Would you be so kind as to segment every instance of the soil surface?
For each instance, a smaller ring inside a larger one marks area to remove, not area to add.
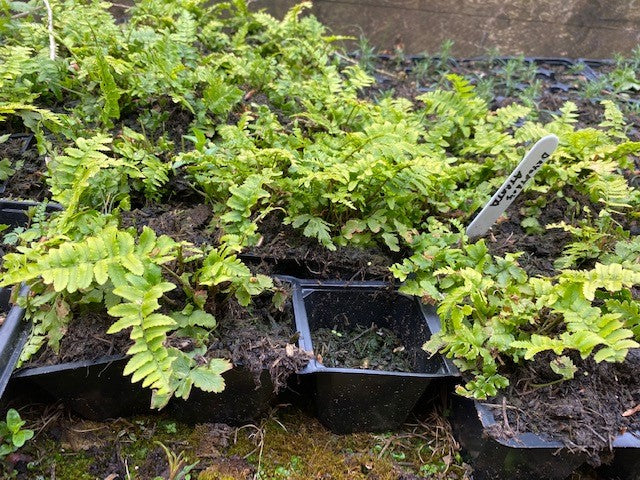
[[[259,246],[246,249],[240,256],[254,273],[290,275],[302,278],[351,280],[393,280],[388,268],[402,259],[402,255],[376,248],[367,250],[351,247],[339,248],[335,251],[329,251],[315,239],[304,237],[301,232],[288,225],[284,225],[279,215],[269,215],[259,226],[259,232],[263,238]],[[134,226],[139,233],[145,225],[151,228],[159,235],[165,234],[179,241],[188,241],[196,245],[218,245],[222,233],[213,223],[214,213],[208,205],[201,203],[194,204],[186,203],[151,204],[122,213],[122,228]]]
[[[218,327],[213,333],[214,337],[206,354],[207,358],[227,358],[235,365],[242,365],[253,373],[256,384],[260,384],[260,376],[264,368],[268,370],[276,392],[286,386],[287,378],[292,374],[302,369],[311,360],[311,354],[298,348],[298,335],[296,331],[290,294],[283,286],[283,293],[290,296],[280,310],[272,303],[272,295],[264,294],[254,298],[250,307],[242,307],[233,299],[218,307],[219,311],[213,315],[220,320]]]
[[[258,386],[263,369],[269,371],[276,392],[284,387],[289,376],[302,369],[311,358],[310,354],[298,348],[292,304],[289,297],[280,310],[273,305],[271,294],[254,297],[253,305],[242,308],[234,298],[220,304],[212,304],[208,306],[218,321],[218,327],[212,332],[206,358],[226,358],[238,366],[243,366],[252,372]],[[29,361],[24,367],[33,367],[79,361],[89,361],[112,355],[124,355],[132,344],[127,330],[114,334],[105,333],[115,320],[105,313],[88,312],[76,315],[68,327],[57,354],[47,347]],[[170,345],[187,352],[195,347],[190,339],[170,337],[167,341]],[[283,285],[282,290],[286,296],[287,292]]]
[[[88,312],[77,314],[68,326],[65,334],[60,343],[58,355],[49,348],[42,349],[40,353],[35,355],[24,367],[30,367],[61,364],[69,362],[84,361],[91,361],[112,355],[124,354],[133,343],[130,339],[128,331],[123,331],[109,336],[105,331],[114,323],[114,319],[105,312]]]
[[[278,274],[291,275],[302,278],[348,280],[374,280],[393,281],[389,267],[403,258],[402,254],[375,248],[365,250],[352,247],[339,248],[335,251],[328,250],[315,239],[303,236],[301,232],[288,225],[283,225],[281,217],[277,214],[268,216],[259,226],[259,232],[264,237],[260,246],[248,248],[243,258],[257,272],[267,274]]]
[[[8,157],[15,172],[6,182],[6,187],[3,193],[4,197],[20,199],[26,199],[40,201],[50,197],[49,190],[45,182],[46,164],[43,156],[39,155],[35,143],[35,141],[31,135],[25,135],[10,139],[0,145],[0,160]]]
[[[407,351],[399,338],[390,329],[382,328],[373,324],[369,327],[355,326],[352,330],[323,328],[317,330],[313,335],[316,356],[321,363],[328,367],[339,367],[408,372],[413,371],[413,367]]]
[[[509,377],[510,386],[504,395],[506,407],[502,407],[502,398],[492,401],[494,410],[498,423],[492,435],[512,437],[522,432],[531,431],[552,439],[563,441],[570,449],[587,451],[595,466],[610,459],[613,438],[628,431],[640,432],[640,349],[630,350],[625,362],[620,364],[604,362],[598,364],[590,358],[582,361],[578,355],[572,355],[572,359],[578,368],[575,379],[559,382],[560,376],[554,373],[548,365],[553,356],[540,354],[524,368],[519,368]]]
[[[517,262],[527,271],[530,276],[552,276],[557,273],[553,262],[561,256],[565,248],[573,239],[573,235],[561,229],[546,229],[546,225],[564,221],[568,224],[575,224],[577,220],[584,217],[585,213],[579,209],[586,207],[589,211],[592,218],[596,218],[600,208],[581,195],[574,191],[568,191],[565,197],[552,196],[548,203],[540,207],[540,212],[535,216],[542,230],[538,233],[528,233],[521,223],[527,216],[526,211],[539,197],[535,192],[525,192],[517,198],[514,202],[506,211],[502,221],[493,226],[485,239],[491,254],[502,257],[505,253],[524,252]],[[576,267],[581,268],[589,268],[593,266],[586,262]],[[567,198],[574,202],[578,207],[569,205]]]
[[[559,63],[551,61],[524,62],[511,73],[506,70],[508,59],[450,59],[443,64],[438,60],[432,62],[432,66],[425,71],[421,70],[420,59],[401,58],[391,55],[375,59],[369,69],[377,82],[366,90],[363,96],[375,99],[393,89],[394,96],[416,101],[416,97],[445,84],[444,74],[455,73],[462,76],[478,87],[478,92],[487,96],[490,108],[495,109],[517,102],[524,95],[533,101],[543,120],[551,120],[551,113],[558,113],[561,106],[567,101],[573,101],[578,107],[578,127],[596,126],[602,119],[603,108],[598,101],[608,98],[612,100],[612,87],[605,83],[600,90],[594,89],[595,96],[589,97],[585,91],[587,85],[595,83],[616,67],[608,63],[583,65],[576,63]],[[632,107],[627,118],[632,125],[628,134],[633,139],[640,138],[640,122]],[[623,106],[628,99],[621,95],[618,99]],[[535,81],[538,86],[534,92],[530,90]],[[483,84],[487,86],[488,90],[483,90]]]
[[[167,235],[178,241],[188,241],[196,245],[218,245],[218,232],[209,225],[213,215],[211,208],[203,203],[193,206],[182,204],[174,205],[150,205],[122,213],[122,228],[133,227],[140,233],[144,226],[150,227],[159,235]]]

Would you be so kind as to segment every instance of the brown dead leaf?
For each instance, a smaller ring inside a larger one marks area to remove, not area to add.
[[[639,404],[634,407],[629,409],[622,413],[623,418],[624,417],[628,417],[633,415],[636,413],[640,412],[640,404]]]

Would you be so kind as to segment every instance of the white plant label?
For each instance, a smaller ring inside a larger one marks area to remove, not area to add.
[[[466,229],[467,236],[472,238],[484,235],[521,192],[529,181],[537,172],[558,146],[559,140],[555,135],[547,135],[538,141],[526,155],[516,168]]]

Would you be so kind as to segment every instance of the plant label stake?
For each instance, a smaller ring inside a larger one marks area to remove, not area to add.
[[[526,155],[516,168],[466,229],[467,237],[474,238],[484,235],[521,192],[528,182],[536,173],[558,146],[559,140],[555,135],[547,135],[538,141]]]

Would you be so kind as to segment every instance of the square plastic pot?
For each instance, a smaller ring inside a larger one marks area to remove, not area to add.
[[[26,383],[39,387],[55,399],[62,400],[66,406],[84,418],[98,420],[150,412],[151,392],[139,383],[131,384],[130,376],[122,376],[128,357],[124,355],[113,355],[92,361],[73,362],[49,366],[23,368],[13,375],[13,381],[21,383],[24,391]],[[208,393],[193,387],[188,400],[172,399],[165,409],[172,417],[187,422],[218,422],[232,424],[243,424],[259,417],[268,410],[275,395],[269,371],[265,369],[261,372],[258,383],[253,373],[241,365],[235,365],[232,369],[222,374],[226,387],[221,393]]]
[[[141,387],[140,383],[131,383],[130,376],[122,376],[127,360],[126,356],[118,355],[107,357],[93,361],[73,362],[49,366],[25,368],[16,372],[13,377],[17,382],[30,382],[46,392],[55,399],[60,400],[69,408],[82,417],[96,421],[150,412],[151,390]],[[222,422],[232,424],[245,423],[261,415],[268,409],[274,393],[268,371],[263,371],[260,386],[256,386],[254,375],[242,367],[237,366],[223,374],[226,385],[225,390],[219,394],[206,392],[193,388],[188,400],[173,399],[166,408],[168,413],[173,417],[186,422]]]
[[[640,432],[628,432],[615,438],[613,445],[614,458],[610,464],[601,466],[598,470],[598,474],[603,478],[614,480],[640,480]]]
[[[473,468],[474,480],[502,479],[537,480],[541,479],[560,480],[568,478],[574,471],[586,462],[588,456],[583,453],[572,453],[560,442],[549,440],[532,433],[522,433],[513,437],[496,439],[490,436],[486,430],[497,423],[492,410],[480,402],[453,395],[452,400],[451,418],[454,435],[462,447],[465,458]]]
[[[60,400],[70,409],[86,419],[99,420],[148,412],[151,399],[150,390],[141,388],[139,384],[132,384],[129,377],[123,377],[122,373],[127,360],[123,355],[105,357],[92,361],[71,362],[55,365],[22,368],[15,372],[11,380],[27,390],[30,383],[46,392],[55,400]]]
[[[410,372],[385,371],[369,369],[327,367],[316,359],[310,361],[300,375],[312,376],[316,414],[322,423],[335,433],[349,433],[359,431],[384,431],[396,429],[402,425],[418,400],[428,388],[437,388],[437,381],[447,379],[457,375],[457,370],[438,354],[430,358],[422,349],[423,344],[439,329],[439,322],[434,310],[421,304],[416,298],[403,295],[382,282],[326,282],[290,279],[294,286],[293,301],[297,328],[301,335],[302,348],[314,352],[313,332],[323,327],[332,328],[337,322],[344,325],[369,327],[372,323],[391,330],[398,336],[412,356],[414,370]]]
[[[0,309],[6,317],[0,326],[0,398],[1,398],[9,381],[10,377],[28,337],[31,326],[29,322],[24,321],[24,309],[10,304],[11,289],[4,288],[0,290]],[[15,228],[26,225],[28,218],[26,211],[30,208],[38,205],[38,202],[0,200],[0,224],[7,225],[11,228]],[[62,209],[59,204],[52,203],[46,207],[49,212]],[[28,292],[28,288],[22,288],[20,294],[25,296]]]

